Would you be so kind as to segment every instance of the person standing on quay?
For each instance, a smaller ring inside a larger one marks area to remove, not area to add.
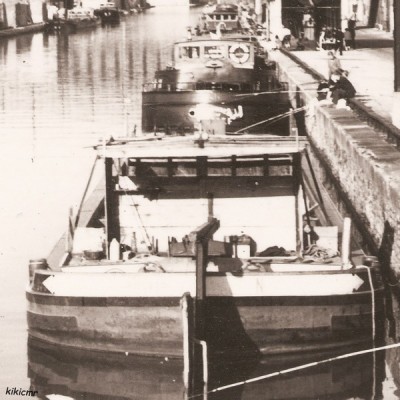
[[[344,34],[344,43],[345,49],[346,51],[350,50],[351,39],[351,35],[349,30],[350,29],[346,28]]]
[[[334,48],[337,54],[338,50],[341,56],[342,56],[344,48],[344,34],[340,28],[339,28],[335,30],[334,38],[335,36],[335,46]]]
[[[350,33],[351,40],[350,43],[351,43],[350,46],[354,49],[356,48],[355,37],[356,33],[355,32],[357,20],[357,16],[355,12],[354,11],[350,17],[349,16],[348,23],[348,29]]]
[[[336,57],[335,52],[331,50],[327,52],[328,56],[328,77],[330,81],[332,74],[334,74],[340,72],[342,69],[340,59]]]

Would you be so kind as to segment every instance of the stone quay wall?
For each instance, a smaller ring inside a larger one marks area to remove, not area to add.
[[[322,106],[316,100],[316,91],[318,81],[290,58],[279,51],[270,53],[270,58],[277,62],[278,76],[281,81],[287,82],[293,108],[305,106],[304,121],[304,129],[309,137],[313,150],[313,159],[318,158],[320,163],[317,173],[325,186],[332,186],[332,179],[336,184],[345,200],[337,198],[337,203],[346,215],[350,208],[354,212],[358,221],[368,233],[372,245],[368,246],[390,269],[390,273],[400,278],[400,151],[388,142],[385,135],[376,131],[359,118],[353,110],[340,109],[330,106]],[[329,170],[329,179],[323,170]],[[345,207],[346,202],[351,207]]]

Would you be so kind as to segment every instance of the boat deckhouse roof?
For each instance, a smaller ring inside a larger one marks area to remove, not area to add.
[[[284,137],[262,137],[255,135],[248,135],[236,137],[219,137],[221,136],[212,137],[204,143],[204,147],[200,147],[196,142],[196,138],[192,135],[183,137],[159,137],[155,136],[139,138],[133,138],[121,140],[116,140],[107,144],[97,146],[96,148],[100,157],[109,158],[149,158],[153,159],[168,158],[191,158],[202,157],[215,158],[246,157],[265,155],[294,154],[301,152],[305,148],[306,142],[304,138]]]
[[[245,42],[256,44],[259,42],[256,36],[241,34],[225,34],[219,38],[215,38],[208,36],[203,36],[195,37],[190,40],[185,40],[179,41],[174,43],[175,46],[180,46],[184,45],[186,46],[204,44],[202,45],[207,45],[228,44],[232,44],[232,42],[244,41]]]

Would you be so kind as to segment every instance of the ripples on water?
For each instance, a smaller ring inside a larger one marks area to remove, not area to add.
[[[186,7],[166,7],[161,5],[145,14],[126,17],[119,26],[103,28],[68,36],[27,35],[0,42],[0,182],[1,188],[0,217],[1,261],[0,278],[2,283],[0,311],[1,344],[0,351],[0,398],[7,386],[28,388],[27,365],[31,379],[47,393],[57,393],[79,399],[183,398],[181,371],[167,362],[156,365],[137,363],[99,363],[57,358],[31,349],[27,358],[24,289],[27,279],[28,258],[46,255],[66,226],[68,207],[79,203],[94,156],[89,147],[103,138],[124,135],[140,128],[142,83],[152,79],[155,70],[170,62],[173,42],[185,36],[186,27],[195,23],[197,14]],[[312,370],[273,380],[267,385],[261,382],[214,395],[213,399],[284,399],[314,398],[329,399],[371,398],[374,390],[387,393],[385,399],[397,398],[393,379],[382,382],[382,362],[376,364],[368,357],[361,360],[327,365],[317,371]],[[256,364],[239,367],[211,366],[216,385],[243,379],[279,369],[279,365],[265,366]],[[373,389],[372,382],[379,385]]]

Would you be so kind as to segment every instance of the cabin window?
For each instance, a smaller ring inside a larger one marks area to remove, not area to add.
[[[179,56],[181,58],[185,59],[189,58],[190,59],[194,59],[199,58],[200,54],[200,47],[196,46],[182,46],[184,47],[180,47]]]
[[[178,159],[151,159],[141,160],[129,159],[129,165],[135,167],[130,170],[130,174],[137,177],[147,178],[156,177],[170,177],[174,176],[181,177],[192,177],[197,176],[197,167],[196,158],[188,159],[183,161]]]
[[[238,176],[263,176],[264,174],[264,159],[260,158],[248,158],[244,159],[239,159],[236,163],[236,168],[235,168],[237,177]]]
[[[241,158],[225,160],[224,159],[208,160],[208,166],[207,170],[208,172],[208,176],[264,176],[266,171],[264,158]]]
[[[145,178],[155,177],[168,176],[168,169],[166,164],[164,163],[152,162],[153,163],[142,162],[138,162],[140,163],[136,163],[135,174],[138,177],[147,177]]]
[[[195,86],[196,90],[217,90],[232,91],[249,90],[249,85],[245,85],[237,83],[225,83],[205,82],[197,82]]]
[[[220,159],[222,160],[217,160],[209,161],[208,164],[208,168],[207,170],[208,176],[231,176],[232,174],[232,165],[231,160],[227,161],[228,160],[224,160]]]
[[[179,161],[181,162],[176,162],[176,160],[173,160],[173,170],[172,172],[173,176],[187,177],[190,176],[192,177],[197,175],[196,161],[194,158],[193,160],[189,160],[185,162]]]
[[[205,46],[204,49],[204,53],[205,57],[212,59],[219,59],[224,57],[224,48],[221,46]]]
[[[166,177],[185,177],[208,176],[212,177],[223,176],[245,176],[249,177],[276,176],[290,176],[293,174],[292,165],[293,161],[291,155],[285,155],[273,156],[269,155],[264,157],[255,157],[249,156],[209,159],[202,163],[200,159],[192,158],[181,159],[177,158],[150,159],[129,159],[129,176],[135,176],[139,178]]]
[[[269,166],[268,170],[270,176],[290,176],[293,174],[292,165],[292,158],[289,156],[285,156],[283,157],[273,157],[269,159]]]

